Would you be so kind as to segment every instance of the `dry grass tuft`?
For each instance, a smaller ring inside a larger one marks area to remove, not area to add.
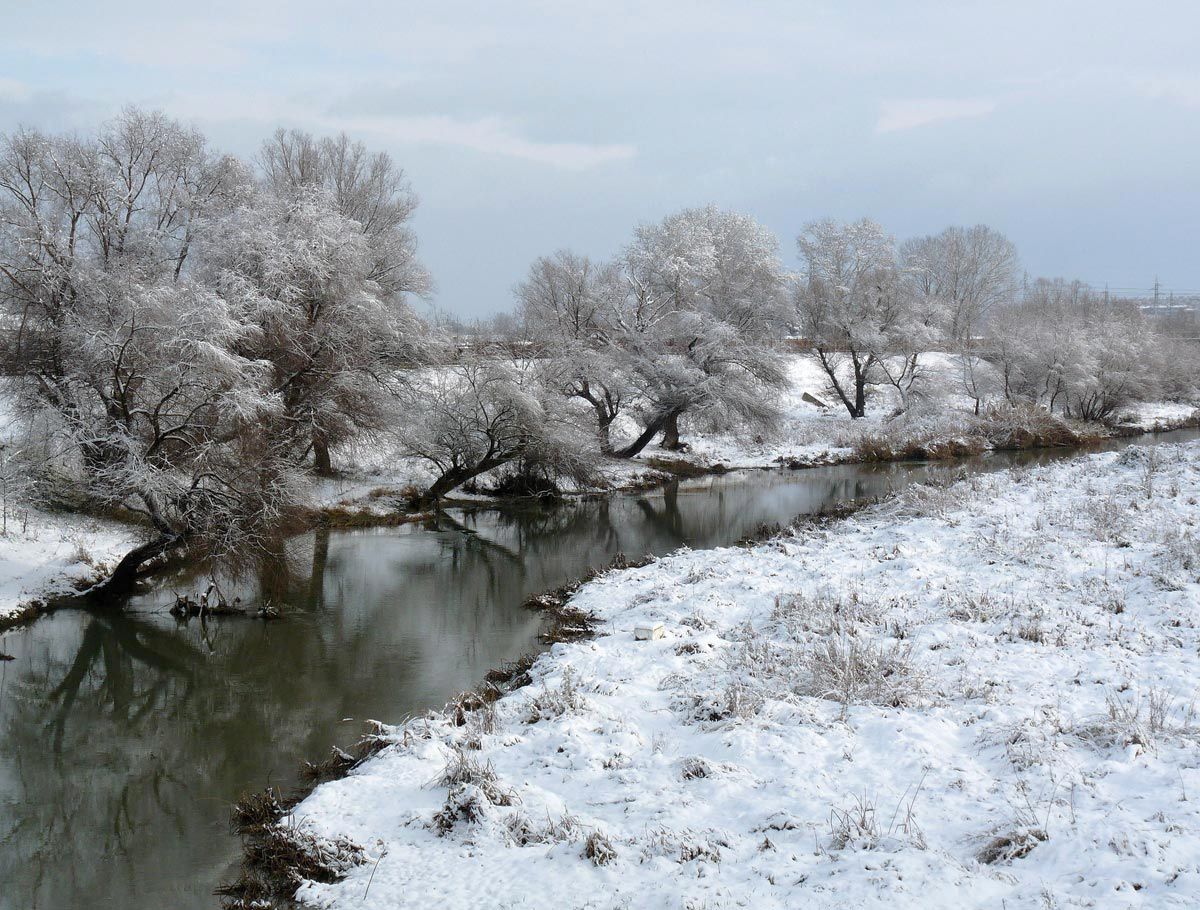
[[[294,824],[270,824],[261,826],[243,843],[244,859],[240,875],[234,882],[223,885],[216,890],[226,910],[259,910],[291,901],[299,885],[306,881],[330,883],[340,880],[353,867],[362,863],[365,857],[363,848],[347,839],[326,840]]]
[[[602,832],[594,831],[586,837],[582,854],[585,858],[589,859],[597,866],[603,866],[612,862],[617,856],[617,851],[609,838]]]

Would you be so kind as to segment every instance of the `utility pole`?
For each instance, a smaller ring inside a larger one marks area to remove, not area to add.
[[[1158,276],[1156,274],[1153,289],[1154,308],[1155,316],[1157,317],[1161,315],[1159,294],[1160,288]]]

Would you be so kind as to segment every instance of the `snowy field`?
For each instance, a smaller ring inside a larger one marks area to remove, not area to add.
[[[1095,455],[1034,470],[972,476],[956,484],[919,487],[851,518],[747,549],[679,553],[643,568],[610,573],[585,586],[573,601],[600,621],[597,638],[555,647],[533,667],[533,682],[458,726],[438,713],[394,729],[396,743],[343,780],[323,785],[295,810],[293,823],[323,838],[349,837],[369,858],[337,885],[305,884],[300,897],[326,908],[952,908],[1195,908],[1200,894],[1200,723],[1195,715],[1200,655],[1200,443]],[[635,626],[662,622],[664,638],[635,642]]]

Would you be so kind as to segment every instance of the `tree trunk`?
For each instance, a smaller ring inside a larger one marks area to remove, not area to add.
[[[680,440],[679,425],[678,426],[679,413],[672,413],[666,421],[663,430],[663,447],[672,451],[678,451],[684,447]]]
[[[141,567],[151,560],[183,545],[185,539],[182,534],[160,536],[133,549],[120,560],[109,577],[86,591],[84,596],[102,606],[111,606],[116,601],[129,594],[141,576]]]
[[[601,454],[607,456],[611,456],[614,454],[611,440],[611,419],[608,421],[601,420],[598,427],[598,437]]]
[[[487,458],[473,466],[465,466],[451,469],[440,476],[421,497],[421,504],[426,507],[435,505],[448,493],[462,484],[481,474],[507,463],[517,456],[500,458],[496,457]]]
[[[617,458],[631,458],[639,454],[664,427],[673,414],[677,418],[682,409],[677,409],[665,413],[651,420],[641,434],[629,445],[613,453]]]
[[[819,362],[839,400],[843,403],[852,419],[862,418],[865,414],[865,385],[866,373],[861,368],[856,354],[852,354],[854,375],[855,397],[853,402],[837,376],[836,363],[831,362],[825,350],[817,347],[816,351]]]
[[[312,442],[314,462],[314,472],[320,476],[329,476],[333,474],[328,443],[319,433],[314,433]]]
[[[597,419],[597,433],[601,455],[610,456],[614,455],[611,439],[611,427],[616,415],[608,411],[600,401],[594,401],[593,405]]]
[[[608,396],[603,399],[594,394],[585,382],[574,394],[591,405],[595,413],[597,421],[597,433],[601,454],[607,456],[613,456],[610,429],[617,415],[614,408],[610,407]]]

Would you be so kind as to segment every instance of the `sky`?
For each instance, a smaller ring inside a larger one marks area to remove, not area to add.
[[[276,126],[350,135],[395,156],[422,201],[413,225],[438,288],[431,305],[467,319],[511,308],[513,288],[535,257],[566,247],[599,258],[617,254],[639,223],[709,202],[751,215],[776,232],[785,264],[796,266],[795,235],[816,217],[874,218],[900,239],[957,224],[989,223],[1016,242],[1029,275],[1058,275],[1118,288],[1200,289],[1200,54],[1200,3],[1077,2],[708,2],[704,0],[468,3],[359,0],[348,4],[214,0],[203,4],[144,2],[14,4],[0,33],[0,133],[19,126],[88,131],[129,103],[162,111],[204,129],[214,146],[251,159]]]

